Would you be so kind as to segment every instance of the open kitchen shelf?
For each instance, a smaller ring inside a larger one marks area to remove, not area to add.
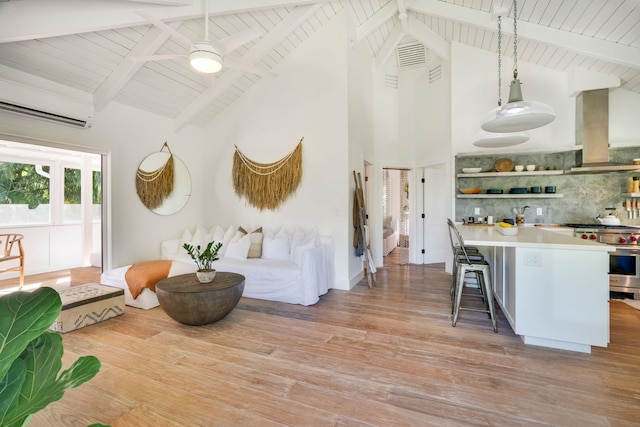
[[[457,198],[476,199],[490,199],[494,198],[499,199],[529,199],[552,198],[564,198],[563,194],[557,193],[525,193],[523,194],[457,194],[456,196]]]
[[[506,172],[491,172],[469,173],[461,173],[457,174],[458,178],[489,177],[502,177],[525,176],[550,175],[560,175],[565,174],[563,170],[542,170],[538,171]],[[640,194],[637,195],[640,197]]]

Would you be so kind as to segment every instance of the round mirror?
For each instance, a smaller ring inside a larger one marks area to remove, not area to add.
[[[136,176],[136,189],[141,202],[154,213],[161,215],[171,215],[181,210],[186,204],[189,199],[191,191],[191,181],[188,169],[182,160],[170,153],[161,151],[149,155],[140,163]]]

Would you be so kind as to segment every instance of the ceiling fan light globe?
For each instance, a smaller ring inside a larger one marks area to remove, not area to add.
[[[535,129],[546,125],[552,122],[556,117],[555,113],[551,107],[543,103],[534,101],[520,101],[508,103],[491,111],[485,118],[482,123],[481,128],[488,132],[501,133],[520,132]]]
[[[222,56],[208,43],[196,43],[190,48],[189,58],[191,66],[197,71],[208,74],[219,72],[222,68],[223,62]]]

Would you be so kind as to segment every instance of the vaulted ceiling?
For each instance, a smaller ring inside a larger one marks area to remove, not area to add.
[[[185,57],[156,61],[139,61],[134,58],[153,55],[185,55],[188,51],[183,38],[196,42],[203,39],[205,6],[202,0],[0,0],[0,65],[93,94],[95,108],[99,111],[113,100],[173,119],[177,129],[187,124],[203,126],[265,76],[226,67],[212,80],[192,70]],[[258,29],[261,35],[227,54],[230,60],[240,60],[270,70],[344,8],[352,14],[357,25],[351,43],[366,43],[379,69],[429,67],[433,61],[447,61],[450,42],[458,42],[493,52],[497,51],[496,11],[504,8],[502,49],[505,56],[512,56],[513,0],[229,0],[209,2],[208,39],[214,42],[251,28]],[[518,60],[565,72],[577,67],[619,77],[623,88],[640,94],[640,0],[518,0]],[[145,19],[145,14],[172,26],[171,30],[163,30]],[[182,37],[171,34],[175,29]]]

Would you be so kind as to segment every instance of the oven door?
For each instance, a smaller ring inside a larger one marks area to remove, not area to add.
[[[610,286],[611,290],[622,292],[633,292],[640,288],[640,248],[617,247],[617,251],[610,254],[609,270]]]

